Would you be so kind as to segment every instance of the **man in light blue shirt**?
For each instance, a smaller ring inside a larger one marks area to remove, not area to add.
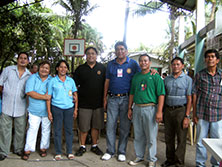
[[[11,144],[12,136],[12,125],[14,125],[14,134],[13,141],[14,151],[17,155],[21,156],[24,145],[25,132],[26,124],[26,104],[25,85],[27,80],[31,74],[26,67],[29,63],[28,54],[23,52],[18,55],[17,62],[17,66],[10,66],[5,68],[0,77],[0,90],[2,93],[2,114],[0,117],[0,160],[4,160],[9,153]]]
[[[187,130],[189,123],[189,116],[191,108],[191,103],[192,83],[192,79],[182,71],[184,67],[184,63],[183,59],[179,57],[175,57],[171,62],[172,74],[166,77],[164,80],[166,90],[165,103],[166,105],[164,113],[165,136],[166,148],[166,156],[167,160],[160,166],[165,167],[175,165],[175,167],[183,167],[184,163],[186,147],[186,142]],[[175,148],[175,136],[177,136],[177,145]]]

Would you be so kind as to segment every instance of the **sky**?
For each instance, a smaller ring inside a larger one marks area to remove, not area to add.
[[[86,22],[92,27],[102,34],[103,38],[103,42],[109,50],[113,44],[117,41],[123,40],[124,25],[125,13],[126,0],[89,0],[91,5],[97,4],[99,6],[91,12],[90,16],[85,17]],[[130,3],[131,11],[128,19],[127,34],[126,42],[129,49],[134,49],[139,47],[141,43],[149,48],[157,47],[158,46],[166,41],[166,30],[168,27],[167,22],[168,16],[169,18],[169,13],[161,11],[154,14],[149,14],[143,17],[133,16],[132,13],[133,8],[138,6],[134,3]],[[48,7],[52,9],[56,13],[61,13],[65,14],[65,10],[59,6],[51,6],[53,0],[45,0],[44,3]]]

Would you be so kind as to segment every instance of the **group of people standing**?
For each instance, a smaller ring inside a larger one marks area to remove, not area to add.
[[[222,112],[221,103],[222,93],[221,95],[222,81],[221,70],[216,66],[219,62],[219,53],[214,49],[206,51],[205,56],[206,68],[196,74],[194,81],[187,75],[183,72],[184,62],[182,58],[176,57],[171,61],[172,73],[163,80],[157,72],[158,71],[150,69],[151,59],[148,54],[142,54],[139,58],[139,64],[134,60],[128,57],[128,52],[127,45],[123,42],[116,42],[115,49],[116,58],[108,63],[107,68],[96,61],[98,53],[95,47],[88,47],[85,51],[86,59],[86,63],[79,66],[76,70],[72,78],[67,75],[69,68],[68,63],[64,60],[60,60],[56,66],[56,76],[51,78],[50,71],[50,64],[47,60],[40,63],[38,72],[32,75],[26,68],[28,61],[28,57],[27,53],[20,53],[18,56],[17,66],[10,66],[4,69],[0,77],[0,89],[2,93],[2,114],[0,118],[0,160],[4,160],[9,153],[12,139],[12,125],[14,125],[13,152],[21,156],[23,160],[28,160],[31,152],[35,151],[38,131],[41,123],[40,156],[46,157],[50,142],[50,125],[53,123],[55,152],[55,159],[58,160],[62,159],[62,142],[61,144],[63,124],[64,128],[66,143],[66,154],[68,159],[74,159],[74,155],[72,152],[73,132],[73,123],[74,119],[78,118],[78,126],[80,130],[80,146],[75,156],[82,156],[86,151],[86,136],[91,129],[92,142],[91,151],[100,156],[102,160],[109,160],[117,154],[117,160],[121,162],[126,161],[126,148],[132,120],[134,131],[134,147],[136,155],[136,159],[129,162],[130,165],[136,165],[144,161],[144,156],[147,148],[148,152],[146,160],[148,161],[147,167],[155,167],[156,163],[158,124],[163,121],[165,125],[166,157],[168,159],[160,166],[165,167],[172,166],[181,167],[185,166],[185,158],[187,129],[190,122],[190,114],[193,101],[193,119],[197,126],[196,167],[204,167],[207,159],[206,149],[202,143],[202,138],[207,137],[209,132],[211,138],[222,138],[221,123]],[[104,111],[107,111],[106,130],[106,142],[107,148],[104,154],[98,146],[99,131],[104,128]],[[25,143],[26,121],[26,94],[28,97],[28,128]],[[119,138],[117,150],[116,149],[116,132],[118,119],[119,121]],[[218,162],[212,157],[211,163],[214,167],[218,166]],[[175,135],[177,138],[177,143],[175,148]]]

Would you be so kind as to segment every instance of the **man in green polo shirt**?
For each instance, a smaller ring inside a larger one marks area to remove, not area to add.
[[[129,162],[130,165],[136,165],[144,160],[144,156],[147,144],[148,150],[147,162],[148,161],[147,167],[155,167],[157,159],[156,156],[156,149],[157,145],[156,144],[158,129],[158,123],[162,121],[162,110],[164,102],[164,98],[165,92],[164,83],[159,74],[151,75],[150,70],[150,65],[151,63],[149,55],[144,54],[139,57],[139,64],[142,72],[137,73],[133,78],[130,93],[128,111],[128,117],[133,120],[134,132],[135,136],[134,141],[134,146],[137,159]],[[133,101],[135,104],[132,111]]]

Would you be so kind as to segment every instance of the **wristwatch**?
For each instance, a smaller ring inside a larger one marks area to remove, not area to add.
[[[185,115],[185,118],[191,119],[190,115]]]

